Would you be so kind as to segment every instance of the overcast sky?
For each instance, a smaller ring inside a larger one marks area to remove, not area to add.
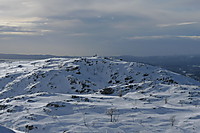
[[[200,0],[0,0],[0,53],[41,54],[68,55],[81,55],[85,56],[97,54],[100,55],[126,55],[143,56],[166,55],[200,54]]]

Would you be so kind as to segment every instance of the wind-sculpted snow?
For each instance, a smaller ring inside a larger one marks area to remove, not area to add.
[[[5,62],[0,64],[0,123],[5,126],[19,131],[35,133],[58,132],[66,133],[81,132],[107,132],[111,133],[124,132],[198,132],[200,119],[199,115],[200,93],[200,83],[190,78],[156,67],[134,62],[126,62],[118,60],[113,60],[109,58],[93,57],[83,57],[81,58],[56,58],[32,61],[27,61]]]

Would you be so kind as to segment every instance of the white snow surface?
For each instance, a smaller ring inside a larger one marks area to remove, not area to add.
[[[15,133],[15,132],[5,127],[1,126],[0,127],[0,133]]]
[[[126,62],[109,58],[97,57],[84,57],[80,58],[56,58],[32,61],[24,61],[6,62],[0,63],[0,126],[0,133],[6,129],[5,133],[15,132],[18,133],[22,132],[37,133],[115,133],[170,133],[174,132],[179,133],[198,133],[200,129],[200,83],[190,78],[169,71],[161,68],[134,62]]]

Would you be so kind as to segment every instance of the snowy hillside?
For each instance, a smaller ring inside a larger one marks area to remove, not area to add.
[[[15,132],[9,129],[2,126],[0,126],[0,133],[15,133]]]
[[[200,117],[199,112],[200,98],[200,83],[194,80],[160,68],[134,62],[127,62],[98,57],[83,57],[81,58],[56,58],[33,61],[28,61],[6,62],[0,63],[0,125],[24,132],[37,133],[58,132],[63,133],[86,132],[114,133],[139,132],[185,132],[189,133],[200,131]]]

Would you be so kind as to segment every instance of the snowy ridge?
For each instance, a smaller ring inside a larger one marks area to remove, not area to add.
[[[32,61],[5,62],[0,64],[0,124],[23,132],[39,133],[52,132],[103,132],[156,132],[197,132],[199,128],[200,117],[198,113],[200,103],[199,98],[200,83],[190,78],[156,67],[134,62],[126,62],[118,60],[113,60],[109,58],[95,57],[84,57],[80,58],[56,58]]]
[[[42,92],[73,93],[93,93],[105,88],[114,88],[115,92],[119,89],[124,92],[129,92],[129,88],[134,90],[135,88],[131,87],[132,85],[151,84],[185,84],[190,85],[199,83],[193,80],[160,68],[138,63],[130,63],[119,61],[112,61],[100,58],[94,57],[92,58],[63,59],[50,59],[27,63],[28,62],[16,62],[6,65],[10,65],[6,69],[2,69],[3,71],[1,75],[3,75],[0,80],[2,89],[0,93],[2,97],[6,97],[15,95],[31,93]],[[11,92],[14,91],[14,93]]]

